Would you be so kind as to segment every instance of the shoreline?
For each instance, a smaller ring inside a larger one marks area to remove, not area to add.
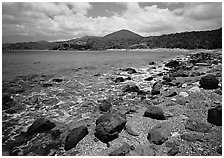
[[[12,128],[17,134],[22,131],[26,132],[27,129],[33,122],[37,118],[41,116],[55,123],[57,128],[61,131],[60,139],[62,140],[62,147],[64,144],[64,140],[70,130],[75,127],[82,125],[88,126],[89,134],[73,149],[69,151],[64,151],[64,149],[52,149],[56,155],[73,155],[78,150],[79,152],[75,154],[80,156],[87,155],[105,156],[121,146],[123,141],[137,148],[145,148],[159,155],[170,150],[166,145],[158,146],[158,151],[153,149],[153,144],[149,143],[146,138],[148,130],[162,123],[167,122],[173,130],[168,141],[175,141],[180,148],[177,152],[187,156],[187,153],[192,156],[195,154],[191,152],[190,143],[192,142],[183,141],[180,136],[190,132],[185,129],[186,120],[195,119],[206,122],[206,116],[207,110],[222,102],[221,97],[212,90],[207,91],[199,88],[199,93],[191,92],[188,90],[198,86],[198,80],[209,71],[213,71],[214,75],[220,73],[220,58],[216,57],[219,63],[212,68],[200,66],[193,66],[200,69],[185,71],[180,68],[180,73],[176,74],[163,65],[173,60],[184,61],[187,54],[175,56],[171,58],[155,64],[136,67],[132,67],[137,73],[122,70],[129,67],[111,68],[108,72],[96,74],[94,67],[85,67],[75,70],[73,75],[67,72],[63,75],[43,76],[23,76],[11,85],[25,85],[25,91],[19,87],[13,87],[11,95],[13,99],[21,104],[26,106],[25,108],[21,107],[23,111],[21,113],[7,114],[3,111],[4,122],[10,121],[11,117],[19,120],[13,124],[3,125],[3,134],[4,138],[8,136],[6,130]],[[138,136],[130,136],[126,130],[121,132],[118,138],[110,142],[111,147],[108,147],[99,140],[95,142],[94,132],[96,119],[105,114],[99,108],[100,103],[105,99],[112,103],[112,110],[123,112],[130,112],[126,115],[127,119],[127,124],[131,125],[132,129],[141,134]],[[149,94],[155,82],[159,81],[163,81],[163,76],[168,73],[175,75],[185,75],[185,73],[190,73],[189,77],[178,77],[172,82],[173,86],[163,83],[159,96],[153,96]],[[159,107],[163,109],[164,115],[168,117],[165,121],[152,119],[147,117],[142,116],[149,105]],[[123,89],[128,84],[134,84],[138,86],[141,94],[134,92],[124,92]],[[49,133],[43,133],[37,138],[47,144],[53,141],[48,136]],[[214,132],[223,130],[216,126],[210,130],[214,133],[211,137],[208,135],[209,139],[215,140],[219,140],[219,134],[215,134]],[[204,142],[207,143],[205,149],[199,143],[199,147],[212,152],[217,155],[212,149],[208,148],[210,142]],[[34,152],[38,155],[38,151],[29,151],[26,147],[22,150],[24,155]],[[40,142],[33,140],[28,140],[31,146],[37,145],[41,146]],[[185,98],[180,96],[181,91],[187,93],[189,96]],[[119,77],[123,77],[125,81],[121,82],[114,82]],[[12,87],[9,85],[3,90],[3,94],[7,92],[7,88]],[[152,77],[152,81],[145,81],[146,77]],[[7,139],[17,138],[13,134]],[[221,141],[216,141],[216,146],[220,145]],[[211,56],[208,62],[215,60]],[[172,94],[176,92],[175,96],[167,97]],[[197,155],[203,155],[198,150]],[[198,143],[194,149],[195,151],[198,147]],[[210,101],[210,95],[214,96]],[[3,144],[7,146],[7,140]],[[131,80],[126,79],[130,76]],[[200,137],[203,134],[199,133]],[[203,101],[206,102],[207,107]],[[18,134],[19,138],[22,136]],[[11,127],[17,127],[16,129]]]

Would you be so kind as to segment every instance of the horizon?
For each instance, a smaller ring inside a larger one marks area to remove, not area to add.
[[[123,29],[131,31],[144,37],[153,36],[158,36],[166,34],[186,32],[213,30],[222,28],[222,2],[205,2],[201,3],[197,2],[132,2],[92,2],[60,3],[44,2],[38,3],[30,2],[26,3],[20,2],[2,2],[2,44],[11,43],[46,41],[64,41],[83,37],[84,36],[98,36],[102,37],[106,35]],[[137,17],[134,20],[133,17]]]

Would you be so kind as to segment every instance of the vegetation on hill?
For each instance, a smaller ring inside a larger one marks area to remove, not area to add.
[[[211,49],[222,48],[222,28],[217,29],[209,31],[200,31],[186,32],[156,36],[143,37],[139,35],[128,30],[121,30],[107,35],[103,37],[86,36],[82,38],[73,39],[68,41],[56,42],[48,42],[44,41],[34,42],[30,42],[7,44],[3,44],[3,50],[10,50],[33,49],[38,49],[42,50],[46,49],[51,50],[95,50],[118,49],[137,49],[160,48],[172,48],[195,49]]]

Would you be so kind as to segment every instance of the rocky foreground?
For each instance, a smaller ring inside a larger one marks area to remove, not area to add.
[[[95,67],[86,67],[75,69],[67,75],[60,76],[50,75],[41,75],[21,76],[13,81],[7,82],[3,82],[3,87],[2,106],[3,110],[2,119],[2,133],[3,131],[2,143],[3,155],[14,155],[24,156],[65,155],[70,156],[75,155],[90,156],[95,155],[99,156],[103,155],[118,156],[157,156],[164,155],[173,156],[177,155],[188,156],[222,155],[222,60],[222,56],[221,51],[204,51],[188,54],[184,56],[179,56],[163,63],[150,62],[148,66],[143,68],[122,68],[111,71],[105,73],[97,72]]]

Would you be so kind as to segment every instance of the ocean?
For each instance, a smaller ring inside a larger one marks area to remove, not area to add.
[[[18,76],[38,74],[59,74],[69,70],[83,67],[87,67],[96,66],[96,67],[106,71],[110,68],[133,67],[138,67],[147,65],[151,61],[156,61],[160,62],[173,56],[179,55],[184,53],[186,51],[174,50],[156,49],[158,50],[140,51],[32,51],[28,50],[24,51],[3,51],[2,56],[2,75],[3,81],[8,81],[14,79]]]

